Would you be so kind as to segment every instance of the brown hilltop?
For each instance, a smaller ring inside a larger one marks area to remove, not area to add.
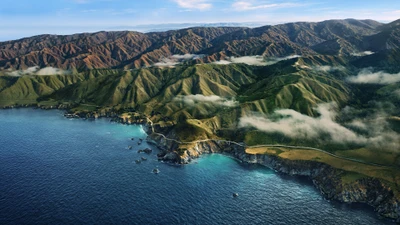
[[[75,68],[79,70],[106,68],[122,68],[129,69],[149,66],[171,55],[196,54],[202,54],[206,56],[197,62],[210,62],[223,59],[228,56],[261,55],[269,57],[281,57],[294,54],[307,56],[319,54],[328,55],[350,55],[355,52],[392,50],[400,46],[398,35],[400,29],[396,21],[386,25],[370,20],[361,20],[347,19],[345,20],[330,20],[316,23],[300,22],[255,28],[233,27],[208,28],[198,27],[172,31],[162,32],[142,33],[130,31],[86,33],[70,35],[41,35],[12,41],[0,42],[0,69],[4,70],[8,69],[15,70],[24,69],[34,66],[45,67],[49,66],[64,69],[70,69]]]

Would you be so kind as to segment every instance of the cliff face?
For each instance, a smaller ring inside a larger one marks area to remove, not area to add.
[[[392,190],[377,179],[371,178],[363,178],[350,183],[343,183],[340,177],[345,171],[336,169],[326,164],[316,162],[304,161],[295,161],[283,159],[275,156],[263,155],[250,155],[243,152],[235,152],[234,156],[246,163],[257,163],[266,166],[279,172],[291,175],[306,176],[312,180],[315,186],[325,198],[347,203],[365,203],[373,207],[381,216],[396,219],[400,222],[400,200],[394,195]]]
[[[162,149],[160,159],[176,163],[183,164],[189,163],[191,159],[196,158],[205,153],[225,153],[231,155],[245,163],[258,164],[268,167],[280,173],[288,174],[294,176],[305,176],[311,179],[314,185],[326,199],[334,200],[347,203],[364,203],[374,207],[378,214],[385,217],[393,219],[400,223],[400,202],[391,189],[379,180],[374,178],[362,178],[353,182],[345,183],[341,180],[341,175],[346,172],[322,163],[309,161],[295,161],[280,158],[276,156],[266,155],[255,155],[247,154],[244,147],[225,141],[208,141],[195,143],[189,148],[184,151],[180,156],[177,151],[171,151],[179,148],[179,145],[160,136],[152,134],[148,139]],[[169,136],[174,136],[172,131]]]

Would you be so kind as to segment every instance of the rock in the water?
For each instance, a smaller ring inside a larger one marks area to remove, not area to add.
[[[152,153],[152,149],[148,148],[147,148],[142,151],[148,154]]]
[[[180,158],[178,154],[175,152],[170,152],[166,154],[163,158],[164,161],[172,162],[174,163],[179,162]]]

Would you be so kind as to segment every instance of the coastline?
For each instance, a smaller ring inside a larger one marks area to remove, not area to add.
[[[133,120],[121,117],[118,113],[113,110],[75,114],[70,114],[67,107],[43,107],[31,105],[31,106],[6,107],[11,109],[16,108],[29,108],[49,110],[53,109],[66,111],[63,116],[84,119],[88,119],[109,118],[111,121],[130,125],[142,125],[144,130],[148,135],[146,141],[156,145],[161,151],[158,159],[178,164],[188,164],[194,159],[203,154],[217,153],[226,155],[238,160],[242,163],[262,165],[283,174],[306,177],[312,181],[314,185],[325,199],[338,201],[344,203],[362,203],[373,207],[377,214],[383,217],[394,220],[400,224],[400,202],[391,189],[383,184],[379,179],[373,178],[363,178],[352,183],[343,184],[338,176],[344,171],[323,163],[308,161],[283,159],[277,156],[273,156],[265,154],[256,154],[254,155],[246,153],[244,146],[233,144],[229,141],[217,140],[213,140],[194,142],[193,146],[185,151],[183,155],[179,155],[175,150],[179,147],[178,143],[174,143],[173,139],[168,140],[167,136],[171,136],[171,134],[154,135],[154,128],[145,117],[139,116]]]
[[[305,177],[311,180],[314,185],[324,198],[344,203],[360,203],[368,205],[374,208],[378,215],[395,221],[400,224],[400,200],[389,187],[376,178],[361,178],[355,182],[347,183],[343,183],[340,178],[341,174],[346,172],[324,163],[310,161],[285,159],[275,156],[264,154],[257,154],[253,155],[245,152],[245,147],[230,144],[224,141],[212,141],[195,143],[191,149],[187,149],[184,155],[180,156],[172,151],[177,147],[170,142],[166,140],[161,136],[153,136],[149,133],[148,140],[159,148],[165,151],[165,155],[161,157],[164,161],[169,161],[180,164],[186,164],[203,154],[218,153],[230,156],[242,163],[253,164],[264,166],[282,174]]]

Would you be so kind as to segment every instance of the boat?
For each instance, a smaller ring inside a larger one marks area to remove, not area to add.
[[[237,193],[233,193],[233,197],[238,197],[240,195]]]
[[[143,161],[147,161],[147,158],[143,157],[141,157],[142,162]]]
[[[156,174],[157,174],[161,171],[157,168],[155,168],[155,170],[154,168],[152,172]]]
[[[140,164],[141,162],[141,160],[135,160],[136,164]]]

